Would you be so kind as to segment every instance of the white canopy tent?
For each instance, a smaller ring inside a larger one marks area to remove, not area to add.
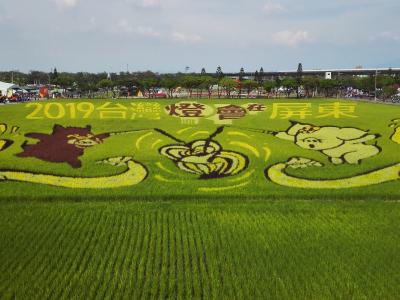
[[[7,95],[8,90],[12,89],[13,90],[17,90],[21,88],[17,85],[11,83],[1,82],[0,80],[0,89],[1,95],[5,96],[6,95]]]

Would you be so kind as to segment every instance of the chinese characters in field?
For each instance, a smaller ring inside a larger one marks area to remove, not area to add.
[[[65,103],[54,102],[44,103],[33,102],[27,104],[25,108],[31,108],[32,110],[25,118],[34,120],[43,119],[85,119],[94,118],[108,120],[106,119],[125,120],[143,119],[156,120],[161,119],[161,105],[156,102],[136,102],[128,103],[109,102],[97,104],[93,102]]]
[[[200,104],[196,102],[181,102],[165,106],[165,112],[170,116],[185,118],[193,118],[213,116],[211,119],[222,121],[240,119],[248,115],[253,115],[259,113],[265,113],[269,119],[289,119],[293,118],[297,119],[318,118],[357,118],[356,111],[357,103],[336,102],[321,104],[315,104],[307,102],[292,103],[270,103],[266,104],[256,103],[249,103],[244,105],[230,104],[214,104],[214,111],[210,115],[210,110],[208,105]]]
[[[162,105],[160,102],[129,102],[131,103],[109,101],[104,103],[88,102],[77,102],[71,103],[53,102],[43,103],[35,102],[29,103],[25,106],[31,110],[26,117],[28,119],[85,119],[92,118],[105,120],[109,119],[122,120],[133,120],[137,119],[160,120],[164,117],[172,117],[179,118],[184,122],[196,120],[196,124],[200,118],[206,118],[221,124],[227,123],[250,116],[257,115],[261,115],[265,118],[273,120],[276,119],[290,119],[329,118],[337,119],[344,118],[357,118],[356,110],[357,108],[357,103],[340,102],[322,103],[300,102],[271,102],[239,104],[233,102],[229,104],[206,104],[188,100],[182,102]]]

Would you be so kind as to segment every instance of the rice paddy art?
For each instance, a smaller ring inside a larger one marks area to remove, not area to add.
[[[74,194],[66,190],[84,189],[95,195],[121,194],[134,196],[153,195],[219,195],[240,197],[259,196],[268,197],[275,194],[303,196],[312,195],[323,189],[341,190],[354,195],[370,192],[374,193],[399,191],[396,187],[399,177],[399,126],[393,109],[382,112],[382,122],[368,122],[370,105],[330,101],[303,103],[285,100],[272,103],[251,103],[247,100],[226,100],[197,102],[191,101],[173,102],[152,102],[146,105],[129,101],[119,103],[87,101],[55,105],[36,103],[43,108],[33,114],[36,118],[43,114],[43,119],[32,119],[32,103],[4,108],[12,113],[2,115],[2,123],[0,127],[0,171],[1,185],[11,196],[15,182],[29,184],[37,193]],[[64,112],[57,120],[45,116],[59,116],[59,111]],[[22,116],[17,123],[10,115]],[[25,189],[18,189],[18,193],[26,193]],[[11,126],[5,124],[19,124]]]

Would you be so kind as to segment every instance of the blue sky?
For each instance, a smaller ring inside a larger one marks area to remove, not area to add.
[[[400,67],[400,0],[338,0],[332,1],[318,0],[151,0],[0,0],[0,32],[2,40],[0,48],[0,70],[16,69],[21,71],[38,70],[48,71],[55,66],[60,71],[117,72],[123,70],[137,71],[152,70],[158,72],[172,72],[183,71],[187,65],[191,71],[200,71],[203,66],[210,72],[214,72],[219,64],[224,71],[237,71],[243,66],[247,72],[262,68],[266,70],[277,70],[296,69],[298,63],[302,61],[304,69],[319,68],[349,68],[359,65],[366,67]]]

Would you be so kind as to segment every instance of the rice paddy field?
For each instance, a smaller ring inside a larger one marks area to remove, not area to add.
[[[398,299],[400,292],[400,187],[400,106],[335,99],[291,100],[232,99],[110,100],[53,100],[0,106],[0,299],[378,299]]]

